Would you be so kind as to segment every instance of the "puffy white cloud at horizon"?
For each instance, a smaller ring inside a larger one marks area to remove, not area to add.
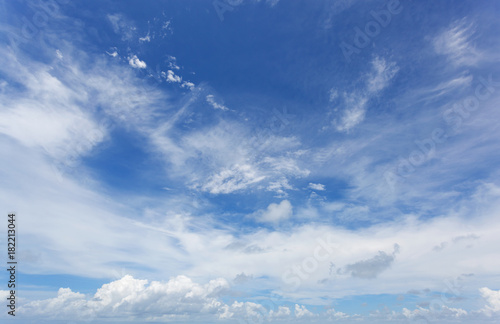
[[[183,320],[188,314],[193,322],[216,322],[220,320],[233,320],[244,321],[253,320],[275,322],[290,321],[298,319],[300,323],[334,320],[344,323],[359,322],[361,318],[356,314],[350,315],[332,308],[317,314],[312,313],[305,305],[294,304],[280,305],[278,300],[272,301],[265,306],[252,302],[238,302],[226,303],[221,300],[221,296],[232,288],[225,279],[215,279],[203,285],[194,282],[186,276],[178,276],[165,282],[143,280],[127,275],[122,278],[100,287],[93,295],[87,296],[78,292],[74,292],[69,288],[60,288],[54,298],[33,301],[23,304],[18,311],[23,318],[50,318],[54,320],[76,320],[97,321],[101,318],[115,320],[120,319],[128,321],[138,319],[156,322],[167,320]],[[494,313],[499,311],[495,304],[493,311],[491,305],[498,302],[499,291],[481,288],[481,293],[487,308],[468,312],[462,309],[444,305],[428,307],[418,307],[413,310],[405,308],[398,312],[393,311],[389,313],[375,312],[370,315],[371,322],[398,322],[406,320],[448,321],[474,319],[491,322],[497,319]],[[7,296],[8,291],[0,291],[1,295]]]

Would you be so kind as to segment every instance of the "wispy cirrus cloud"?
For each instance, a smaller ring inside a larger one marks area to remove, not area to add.
[[[122,40],[132,40],[135,36],[137,29],[132,21],[126,17],[121,13],[116,13],[112,14],[107,14],[107,18],[112,27],[113,31],[117,34],[121,36]]]
[[[462,19],[454,22],[452,24],[433,39],[433,43],[435,50],[438,54],[446,55],[451,62],[455,65],[473,66],[479,60],[480,54],[472,43],[472,38],[475,32],[475,28],[473,24],[466,21],[466,19]]]
[[[376,57],[371,61],[372,70],[366,77],[365,83],[360,90],[356,90],[350,93],[344,92],[342,95],[342,101],[336,104],[342,107],[341,116],[334,121],[335,128],[341,132],[347,132],[362,122],[365,118],[368,103],[371,98],[376,96],[389,85],[389,83],[397,73],[399,71],[399,67],[393,62],[387,62],[384,58]],[[336,101],[338,96],[336,91],[330,93],[330,101]]]
[[[426,30],[438,30],[438,35],[427,38],[407,24],[419,24],[428,13],[408,10],[412,22],[394,22],[366,51],[368,67],[342,69],[328,45],[335,32],[333,15],[350,8],[347,18],[335,16],[339,26],[360,22],[353,17],[364,5],[357,1],[341,1],[335,4],[309,4],[292,16],[300,23],[271,20],[268,32],[243,39],[252,43],[252,54],[237,41],[231,43],[231,54],[220,61],[214,50],[227,53],[217,37],[207,41],[208,34],[190,32],[203,25],[202,31],[213,31],[210,21],[192,19],[188,30],[181,21],[182,9],[164,12],[147,20],[147,29],[140,26],[133,6],[118,15],[105,3],[111,14],[88,15],[92,10],[60,9],[79,18],[57,21],[58,29],[47,24],[26,53],[11,53],[8,46],[2,46],[0,72],[0,144],[7,153],[0,157],[0,200],[4,206],[18,206],[20,227],[25,234],[21,253],[25,275],[64,274],[107,281],[121,272],[121,279],[80,291],[63,287],[57,292],[32,292],[29,300],[19,299],[21,309],[31,322],[46,318],[63,320],[169,321],[210,322],[226,321],[327,322],[404,322],[409,320],[492,322],[498,317],[498,290],[491,282],[500,266],[497,260],[499,195],[497,164],[498,89],[486,76],[480,95],[492,94],[473,111],[459,105],[478,88],[479,67],[494,70],[494,65],[483,66],[482,53],[474,44],[489,44],[482,23],[467,24],[465,19],[443,27],[441,21],[454,21],[455,15],[434,22],[429,18]],[[389,187],[383,174],[421,146],[436,127],[453,127],[454,135],[430,149],[430,158]],[[237,7],[234,0],[232,17],[226,21],[231,35],[253,36],[257,29],[238,28],[239,18],[254,2]],[[352,311],[343,309],[346,301],[371,301],[374,297],[398,300],[393,309],[367,305]],[[439,310],[421,293],[406,299],[406,292],[419,290],[448,298]],[[43,3],[23,12],[17,21],[42,17]],[[309,21],[310,13],[330,8],[333,13],[321,24]],[[373,28],[396,1],[389,1],[366,26]],[[298,117],[291,120],[274,111],[289,103]],[[444,277],[458,278],[466,284],[450,293]],[[161,37],[172,36],[172,21],[179,21],[179,37],[158,45]],[[327,118],[313,108],[329,100],[332,108]],[[318,120],[337,131],[317,130]],[[300,7],[281,2],[276,8],[284,10]],[[202,62],[185,43],[197,45]],[[241,74],[240,63],[245,62],[252,73]],[[203,11],[191,5],[189,17]],[[289,42],[299,50],[284,52]],[[451,111],[453,119],[442,119],[445,111]],[[85,33],[84,28],[92,27],[100,33]],[[96,41],[88,51],[86,38]],[[37,288],[48,289],[40,278]],[[287,76],[300,74],[301,82]],[[258,74],[266,66],[265,80]],[[99,31],[108,24],[112,32]],[[437,7],[430,1],[424,9]],[[326,61],[318,53],[329,53]],[[259,10],[272,10],[261,4]],[[301,26],[298,32],[288,26]],[[165,15],[176,12],[171,20]],[[279,301],[269,300],[279,294]]]

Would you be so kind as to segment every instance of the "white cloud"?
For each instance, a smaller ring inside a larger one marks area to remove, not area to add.
[[[107,17],[115,33],[121,35],[122,40],[129,40],[134,39],[134,35],[136,32],[136,28],[130,20],[126,18],[123,14],[117,13],[113,14],[108,14]]]
[[[129,65],[135,68],[143,69],[147,67],[146,63],[145,62],[140,60],[135,54],[134,56],[130,57],[129,60]]]
[[[375,57],[372,62],[373,68],[373,72],[369,77],[367,81],[367,89],[369,93],[376,93],[386,88],[389,82],[396,74],[399,70],[399,67],[393,62],[388,63],[383,59],[379,57]]]
[[[432,321],[490,322],[493,318],[490,310],[486,313],[474,311],[469,312],[463,309],[447,306],[441,298],[437,303],[441,306],[427,308],[421,307],[411,310],[405,307],[400,312],[387,310],[383,311],[377,310],[366,316],[345,313],[331,308],[326,311],[313,313],[304,305],[295,304],[293,314],[288,306],[280,305],[281,300],[270,300],[269,310],[258,302],[243,302],[235,301],[227,305],[221,299],[229,290],[230,286],[226,280],[219,278],[202,285],[194,282],[190,278],[181,275],[173,278],[166,282],[142,280],[127,275],[120,279],[104,285],[91,297],[65,288],[60,288],[56,297],[23,303],[17,310],[25,319],[49,317],[53,320],[79,320],[84,321],[105,319],[110,320],[141,321],[189,320],[189,322],[227,320],[268,322],[283,321],[295,321],[308,324],[313,316],[317,320],[341,321],[351,319],[359,323],[399,322],[410,320],[419,321]],[[491,290],[484,288],[486,298],[490,299]],[[6,295],[7,292],[0,291],[0,295]],[[494,296],[494,300],[498,301],[498,296]]]
[[[150,42],[151,40],[151,36],[150,38],[149,32],[146,36],[142,37],[139,38],[139,41],[142,42]]]
[[[52,67],[27,64],[19,64],[6,73],[27,89],[29,96],[17,93],[2,96],[3,128],[2,146],[9,154],[1,158],[1,177],[5,184],[0,198],[3,205],[9,204],[21,206],[25,221],[23,231],[27,234],[23,245],[36,256],[22,265],[32,272],[67,273],[102,277],[112,272],[118,264],[132,260],[150,267],[147,271],[159,276],[181,273],[202,277],[216,272],[229,279],[246,270],[257,278],[272,278],[257,283],[274,290],[287,266],[304,263],[318,245],[316,239],[329,232],[335,238],[333,252],[329,257],[340,267],[357,264],[361,260],[372,260],[379,250],[385,250],[396,241],[403,247],[389,269],[377,273],[377,280],[368,284],[360,278],[352,275],[338,278],[335,288],[319,285],[318,281],[328,276],[327,267],[321,266],[304,280],[300,293],[304,299],[313,300],[327,293],[337,297],[349,295],[354,289],[360,293],[400,292],[410,287],[417,276],[422,284],[439,292],[441,278],[448,276],[449,264],[459,273],[475,273],[482,286],[499,269],[495,248],[498,244],[498,205],[488,209],[499,189],[492,185],[489,196],[478,195],[477,206],[486,217],[464,224],[473,210],[460,206],[449,215],[426,221],[410,214],[388,223],[352,231],[330,225],[312,224],[292,227],[287,231],[256,231],[235,237],[231,228],[219,229],[203,217],[188,218],[187,213],[166,213],[162,210],[154,221],[145,216],[138,221],[117,215],[136,215],[131,211],[123,211],[124,207],[110,202],[111,198],[66,176],[60,184],[50,171],[50,164],[32,148],[45,147],[47,152],[63,152],[52,156],[65,156],[84,134],[98,124],[91,113],[94,106],[101,106],[106,114],[152,139],[156,125],[150,120],[162,94],[142,88],[130,73],[106,66],[96,66],[80,70],[76,64],[70,65],[65,79],[50,73]],[[283,174],[289,176],[306,174],[295,157],[285,152],[296,150],[300,143],[295,139],[272,135],[266,138],[267,149],[257,152],[241,148],[241,136],[249,134],[231,129],[210,136],[215,127],[209,127],[198,134],[191,134],[176,141],[167,135],[161,139],[171,142],[167,149],[178,158],[178,166],[185,168],[185,162],[199,153],[208,169],[196,174],[200,187],[214,179],[205,175],[221,175],[225,169],[232,171],[212,183],[215,193],[249,188],[261,176],[271,184],[279,183],[284,188]],[[104,289],[101,296],[119,309],[134,312],[141,307],[130,298],[115,299],[117,289],[124,289],[128,294],[145,296],[140,292],[150,287],[140,281],[132,281]],[[82,305],[89,305],[83,296],[63,288],[56,299],[43,307],[59,307],[63,315]],[[471,230],[478,236],[472,247],[453,246],[437,255],[431,249],[441,242],[468,235]],[[47,129],[39,130],[38,120],[30,119],[32,110],[34,116],[48,116],[59,121],[53,124],[46,119]],[[259,313],[262,307],[253,303],[235,304],[234,308]],[[335,211],[319,205],[320,214],[331,218]],[[224,249],[235,242],[244,242],[246,248],[229,250]],[[7,121],[23,127],[24,132],[15,133]],[[82,153],[88,154],[103,139],[99,138]],[[284,206],[282,202],[274,208],[267,208],[264,212],[275,212]],[[270,219],[291,217],[291,203],[290,212]],[[196,169],[200,164],[186,168],[188,174]],[[234,138],[212,143],[212,139],[222,140],[229,135]],[[164,209],[173,209],[176,204],[165,204]],[[338,210],[361,207],[353,204]],[[90,247],[95,251],[91,256],[85,253]],[[365,166],[364,161],[359,160],[355,167]],[[196,198],[186,204],[197,204]],[[25,204],[26,197],[30,197],[30,204]],[[94,305],[104,305],[98,299]],[[54,202],[53,196],[62,197]],[[367,175],[359,171],[360,178]],[[231,124],[234,129],[242,126]],[[158,251],[165,254],[158,258]],[[10,67],[2,66],[3,72]]]
[[[287,178],[282,178],[275,181],[271,181],[265,190],[277,192],[279,198],[280,197],[286,197],[287,195],[286,191],[284,190],[290,190],[294,189],[289,183]]]
[[[295,304],[295,311],[294,313],[297,318],[313,316],[313,313],[308,310],[304,305],[301,305]]]
[[[112,57],[118,57],[119,53],[118,55],[118,49],[115,47],[111,47],[109,51],[105,51],[105,53]]]
[[[184,88],[189,88],[191,91],[195,86],[195,84],[191,82],[185,81],[184,81],[181,86]]]
[[[272,203],[264,210],[259,211],[255,215],[256,219],[260,222],[271,223],[278,223],[285,220],[289,219],[292,215],[292,207],[291,203],[287,200],[283,200],[278,204]]]
[[[217,103],[215,100],[213,95],[210,94],[206,96],[206,101],[215,109],[219,109],[224,111],[229,109],[228,108],[222,104]]]
[[[334,123],[338,131],[342,132],[346,132],[362,122],[365,118],[367,108],[367,104],[370,99],[375,96],[389,85],[390,80],[393,79],[399,70],[399,67],[393,62],[387,63],[383,58],[375,57],[372,61],[372,70],[367,76],[364,88],[350,93],[343,92],[343,102],[344,108],[339,118]],[[331,100],[335,100],[336,96],[331,97],[332,93],[330,91],[330,96]]]
[[[117,57],[118,55],[117,51],[114,51],[110,53],[106,51],[106,53],[112,57]]]
[[[226,318],[235,318],[239,319],[244,323],[246,319],[250,319],[253,321],[257,321],[261,322],[267,315],[268,311],[261,305],[257,303],[249,302],[239,302],[235,301],[231,306],[226,308],[226,312],[219,317],[223,319]]]
[[[306,177],[310,174],[310,170],[304,169],[298,164],[299,160],[292,156],[268,156],[263,158],[261,164],[270,168],[270,169],[283,175],[290,175],[294,177]]]
[[[468,23],[464,20],[462,20],[453,22],[450,27],[442,32],[432,40],[435,50],[438,54],[447,55],[451,62],[456,65],[473,65],[479,60],[479,54],[470,40],[475,31],[473,25]]]
[[[216,194],[226,193],[258,187],[273,191],[282,196],[286,195],[285,191],[292,189],[288,179],[307,176],[310,172],[298,164],[298,159],[294,154],[299,143],[295,137],[282,137],[271,135],[261,137],[262,142],[257,143],[245,124],[223,121],[215,125],[191,132],[183,136],[181,140],[174,143],[170,139],[167,146],[164,150],[168,155],[169,160],[174,162],[175,166],[188,178],[191,188]],[[186,164],[197,166],[192,170],[187,171]],[[167,141],[165,137],[161,134],[161,141]],[[173,154],[174,150],[179,152]]]
[[[365,119],[366,111],[366,104],[368,100],[366,97],[357,98],[353,95],[344,95],[344,98],[346,106],[343,115],[339,121],[336,126],[337,130],[343,132],[348,131],[360,123]]]
[[[270,311],[270,317],[275,318],[287,318],[291,315],[291,311],[289,307],[283,306],[279,306],[277,311],[271,310]]]
[[[229,284],[223,279],[212,280],[204,285],[197,284],[185,276],[178,276],[166,282],[140,280],[128,275],[118,280],[104,285],[96,291],[92,299],[87,299],[85,295],[71,291],[69,288],[61,288],[55,298],[30,302],[19,308],[19,313],[26,317],[50,316],[51,318],[60,319],[119,318],[133,319],[138,318],[145,320],[157,320],[166,315],[172,318],[182,318],[188,312],[192,318],[202,314],[211,314],[215,316],[223,311],[222,304],[217,298],[221,292],[229,288]],[[142,317],[147,313],[147,318]]]
[[[10,291],[8,290],[0,290],[0,298],[3,300],[9,296],[10,296]]]
[[[180,67],[176,64],[177,59],[176,57],[169,55],[168,57],[167,55],[167,60],[169,68],[170,68],[174,70],[180,70]]]
[[[0,118],[1,146],[10,153],[2,159],[2,178],[5,184],[2,188],[2,204],[16,205],[19,212],[29,215],[24,231],[31,239],[25,241],[25,251],[33,256],[23,264],[27,271],[38,272],[73,273],[84,276],[106,275],[116,269],[116,264],[130,260],[131,254],[119,251],[118,245],[128,245],[115,230],[120,227],[125,232],[136,227],[130,219],[126,220],[112,211],[117,206],[108,201],[104,203],[99,187],[83,164],[77,167],[83,156],[91,155],[100,143],[107,139],[109,131],[115,121],[123,127],[143,127],[161,94],[157,91],[149,91],[139,84],[130,70],[119,66],[106,66],[106,60],[95,59],[82,70],[78,67],[82,62],[75,61],[69,54],[65,56],[65,60],[51,66],[31,61],[19,54],[15,57],[7,50],[2,49],[2,56],[10,63],[0,66],[2,73],[22,86],[22,92],[17,88],[10,88],[8,95],[0,92]],[[100,251],[104,254],[117,248],[104,267],[96,266],[102,261],[100,252],[87,259],[82,251],[95,244],[96,234],[108,237],[100,241]],[[54,222],[65,230],[59,241],[47,238],[55,235],[53,227]],[[91,222],[99,228],[86,231],[85,238],[76,227],[84,228]],[[106,122],[101,123],[96,117],[97,106]],[[32,203],[26,204],[21,201],[21,191]],[[70,250],[61,250],[55,246],[65,246]],[[55,260],[68,260],[60,264]],[[7,194],[8,182],[12,185]],[[50,209],[50,215],[42,213]]]
[[[349,318],[349,315],[343,312],[337,311],[335,309],[331,308],[332,309],[327,310],[326,315],[330,318],[336,320],[345,319]]]
[[[332,102],[336,100],[339,96],[338,90],[332,88],[329,92],[329,101]]]
[[[484,313],[489,316],[490,316],[494,313],[500,313],[500,290],[495,291],[490,289],[486,287],[482,287],[480,291],[482,298],[486,300],[487,304],[483,310],[481,311]]]
[[[323,191],[326,190],[325,187],[325,185],[318,183],[309,183],[308,188],[309,188],[313,190],[319,191]]]
[[[56,159],[61,160],[67,157],[73,157],[85,155],[95,146],[104,139],[106,130],[102,129],[91,120],[89,116],[75,109],[72,111],[66,107],[57,106],[47,107],[42,100],[41,102],[34,104],[27,102],[16,108],[3,110],[0,114],[0,132],[17,139],[24,145],[34,148],[43,148],[47,154]]]
[[[401,314],[408,319],[413,320],[425,320],[429,321],[436,320],[448,320],[465,319],[468,313],[464,310],[459,308],[452,308],[444,305],[439,309],[432,309],[424,308],[420,307],[412,311],[404,307]],[[394,311],[394,315],[396,315]]]
[[[226,168],[218,173],[211,176],[206,183],[201,186],[201,190],[215,194],[224,193],[229,193],[246,188],[250,185],[261,181],[265,179],[265,176],[260,174],[255,168],[248,164],[241,164],[243,165],[236,164],[230,168]]]
[[[42,149],[44,153],[59,161],[68,161],[90,153],[92,149],[106,138],[107,129],[92,119],[92,110],[83,109],[80,103],[89,101],[88,88],[68,86],[64,81],[52,75],[50,67],[40,64],[28,64],[23,65],[11,60],[12,65],[3,68],[3,72],[14,77],[25,87],[25,93],[10,90],[8,97],[1,93],[0,132],[18,141],[23,145],[38,150]],[[9,53],[4,52],[5,57],[11,58]]]
[[[168,81],[166,82],[173,83],[179,83],[183,80],[182,79],[180,76],[176,75],[175,74],[172,70],[168,70],[166,76],[164,72],[162,72],[163,77]]]

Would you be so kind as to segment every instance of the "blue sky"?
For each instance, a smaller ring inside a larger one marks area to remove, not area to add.
[[[500,86],[498,1],[308,1],[264,0],[170,1],[88,1],[42,0],[38,1],[0,1],[0,126],[1,164],[0,201],[4,215],[15,210],[18,224],[18,306],[16,320],[20,323],[88,322],[255,323],[400,323],[404,322],[473,323],[498,322],[500,315],[500,169],[499,113]],[[0,272],[0,298],[8,297],[6,271]],[[11,321],[5,310],[0,318]],[[7,236],[0,236],[3,247]]]

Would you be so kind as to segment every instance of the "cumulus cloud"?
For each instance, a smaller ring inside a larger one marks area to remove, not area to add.
[[[469,312],[463,309],[442,305],[438,307],[419,306],[412,310],[405,307],[400,311],[375,311],[366,316],[345,313],[331,308],[326,311],[314,313],[304,305],[295,304],[292,312],[288,306],[279,304],[277,300],[270,300],[270,307],[266,308],[262,303],[233,301],[227,304],[221,300],[230,290],[229,284],[225,279],[219,278],[202,285],[194,282],[188,277],[180,275],[165,282],[136,279],[128,274],[122,278],[103,285],[91,297],[71,290],[70,288],[59,288],[56,297],[52,298],[27,302],[18,308],[18,313],[27,319],[46,318],[53,320],[97,320],[101,319],[130,321],[137,320],[147,321],[184,320],[188,318],[192,322],[226,320],[269,322],[294,320],[300,323],[309,323],[312,318],[325,321],[343,321],[351,319],[361,323],[381,321],[385,322],[420,321],[464,321],[468,322],[491,321],[492,317],[500,311],[500,291],[495,291],[485,287],[479,290],[488,304],[482,310]],[[8,296],[8,291],[0,291],[0,296]]]
[[[483,313],[490,316],[494,313],[500,313],[500,290],[492,290],[486,287],[484,287],[480,289],[480,293],[482,297],[482,298],[486,300],[487,304],[482,310]]]
[[[438,309],[432,309],[420,307],[412,311],[404,307],[401,313],[406,319],[415,320],[442,320],[453,320],[462,319],[468,315],[467,311],[459,308],[453,308],[445,305]],[[397,316],[392,316],[398,318]]]
[[[83,294],[72,291],[68,288],[61,288],[55,298],[30,302],[20,308],[18,312],[28,317],[46,316],[57,319],[86,319],[94,317],[129,318],[143,318],[144,312],[148,314],[148,320],[160,319],[167,315],[171,318],[180,317],[186,314],[194,316],[202,314],[212,314],[216,315],[223,312],[223,304],[216,298],[230,286],[225,279],[215,279],[204,285],[197,284],[185,276],[178,276],[166,282],[140,280],[128,275],[120,279],[104,285],[94,294],[93,298],[89,299]]]
[[[313,316],[313,313],[308,310],[304,305],[301,305],[295,304],[295,309],[294,313],[297,318],[308,317]]]
[[[232,318],[237,319],[243,322],[255,322],[253,321],[262,322],[268,315],[268,311],[265,307],[260,304],[252,302],[240,302],[236,301],[229,306],[224,306],[225,312],[220,315],[219,318],[224,319]]]
[[[145,62],[140,60],[135,54],[134,56],[130,57],[129,60],[129,65],[135,68],[142,69],[146,68],[147,66]]]
[[[277,223],[281,221],[289,219],[292,215],[292,207],[291,203],[287,200],[282,200],[279,204],[271,203],[267,208],[256,213],[255,217],[259,222],[268,223]]]
[[[183,80],[182,79],[180,76],[176,75],[175,74],[172,70],[168,70],[166,74],[163,72],[162,71],[162,76],[168,81],[166,82],[173,83],[179,83]]]
[[[313,190],[319,191],[323,191],[325,190],[325,186],[322,184],[316,183],[318,184],[314,183],[309,183],[308,188],[312,189]]]
[[[243,272],[239,274],[233,279],[233,281],[234,283],[239,284],[244,283],[253,279],[253,276],[251,275],[247,275]]]
[[[191,91],[195,86],[195,84],[191,82],[187,81],[184,81],[181,86],[181,87],[190,89]]]
[[[278,310],[274,311],[275,310],[270,310],[270,317],[273,318],[287,318],[290,316],[291,312],[290,308],[285,306],[280,306],[279,305]]]
[[[332,309],[327,310],[326,314],[330,319],[337,320],[346,319],[350,317],[349,315],[343,312],[337,311],[335,309],[331,308]]]

